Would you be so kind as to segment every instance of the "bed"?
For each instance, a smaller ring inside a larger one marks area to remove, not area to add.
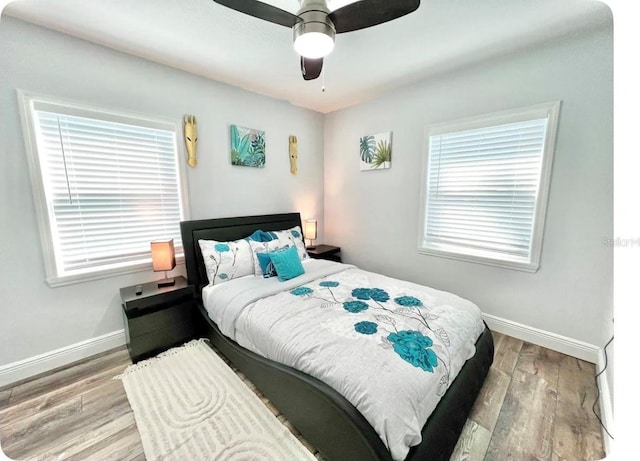
[[[203,301],[203,292],[208,296],[207,287],[209,283],[206,266],[199,243],[200,240],[228,242],[246,238],[257,230],[272,231],[302,227],[299,213],[266,215],[187,221],[180,223],[188,281],[197,287],[199,317],[198,332],[205,337],[258,387],[304,436],[309,442],[331,461],[384,461],[400,459],[396,451],[395,456],[368,418],[346,397],[324,381],[293,367],[265,357],[242,346],[221,331],[226,328],[219,318],[216,324]],[[448,387],[419,432],[421,442],[411,447],[405,457],[407,461],[449,459],[493,360],[493,341],[489,328],[482,323],[482,330],[475,342],[473,356],[461,364],[459,372],[447,383]],[[324,280],[322,287],[332,286],[341,274],[361,274],[347,266],[331,269],[339,272],[318,280]],[[327,267],[318,262],[309,262],[307,268],[310,273],[318,266]],[[297,292],[293,289],[279,296],[290,296]],[[307,282],[304,287],[320,288]],[[373,322],[357,322],[366,327]],[[427,359],[422,369],[430,366]],[[307,294],[299,290],[297,294]]]

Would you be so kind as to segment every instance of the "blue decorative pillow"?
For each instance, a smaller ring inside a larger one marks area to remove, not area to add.
[[[264,275],[257,253],[270,253],[288,246],[283,244],[278,240],[266,242],[260,242],[249,240],[248,242],[251,248],[253,256],[254,269],[254,273],[256,276],[260,276]]]
[[[284,247],[273,252],[263,253],[259,252],[255,253],[258,259],[259,264],[264,278],[269,278],[277,275],[275,267],[272,261],[271,256],[275,253],[288,249],[288,247]]]
[[[263,231],[264,230],[257,230],[248,237],[245,239],[260,242],[266,242],[270,241],[274,239],[275,238],[271,236],[271,233]]]
[[[301,275],[305,272],[303,267],[295,245],[281,251],[271,253],[271,260],[277,273],[278,280],[283,281],[289,280]]]
[[[269,242],[274,240],[278,238],[277,237],[274,232],[270,231],[262,231],[261,229],[260,234],[261,242]]]

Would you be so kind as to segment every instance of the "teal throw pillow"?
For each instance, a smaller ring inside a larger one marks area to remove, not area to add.
[[[262,230],[256,230],[248,237],[245,239],[260,242],[265,242],[273,240],[273,239],[270,234]]]
[[[275,268],[279,280],[284,281],[292,279],[304,273],[305,272],[296,248],[297,247],[293,246],[277,252],[270,253],[271,260]]]
[[[277,275],[275,267],[272,261],[271,256],[275,253],[283,251],[289,248],[288,246],[279,249],[272,252],[258,252],[256,253],[261,270],[264,278],[269,278]]]

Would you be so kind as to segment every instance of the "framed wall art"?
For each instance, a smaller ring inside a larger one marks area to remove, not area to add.
[[[243,127],[236,125],[230,125],[230,132],[231,160],[232,165],[244,166],[264,168],[266,160],[266,135],[264,131]]]
[[[391,167],[392,141],[392,131],[382,133],[373,135],[367,135],[360,138],[360,171],[367,171],[381,169],[387,169]]]

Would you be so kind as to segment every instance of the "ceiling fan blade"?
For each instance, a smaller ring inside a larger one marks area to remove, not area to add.
[[[335,26],[336,33],[344,33],[359,30],[390,21],[415,11],[420,5],[420,0],[398,0],[394,1],[382,0],[364,0],[349,4],[332,12],[328,15]]]
[[[214,2],[229,8],[246,14],[258,18],[287,27],[293,27],[299,19],[296,15],[268,4],[255,0],[214,0]]]
[[[313,59],[300,56],[300,63],[302,74],[304,80],[312,80],[318,78],[321,73],[323,65],[323,58]]]

